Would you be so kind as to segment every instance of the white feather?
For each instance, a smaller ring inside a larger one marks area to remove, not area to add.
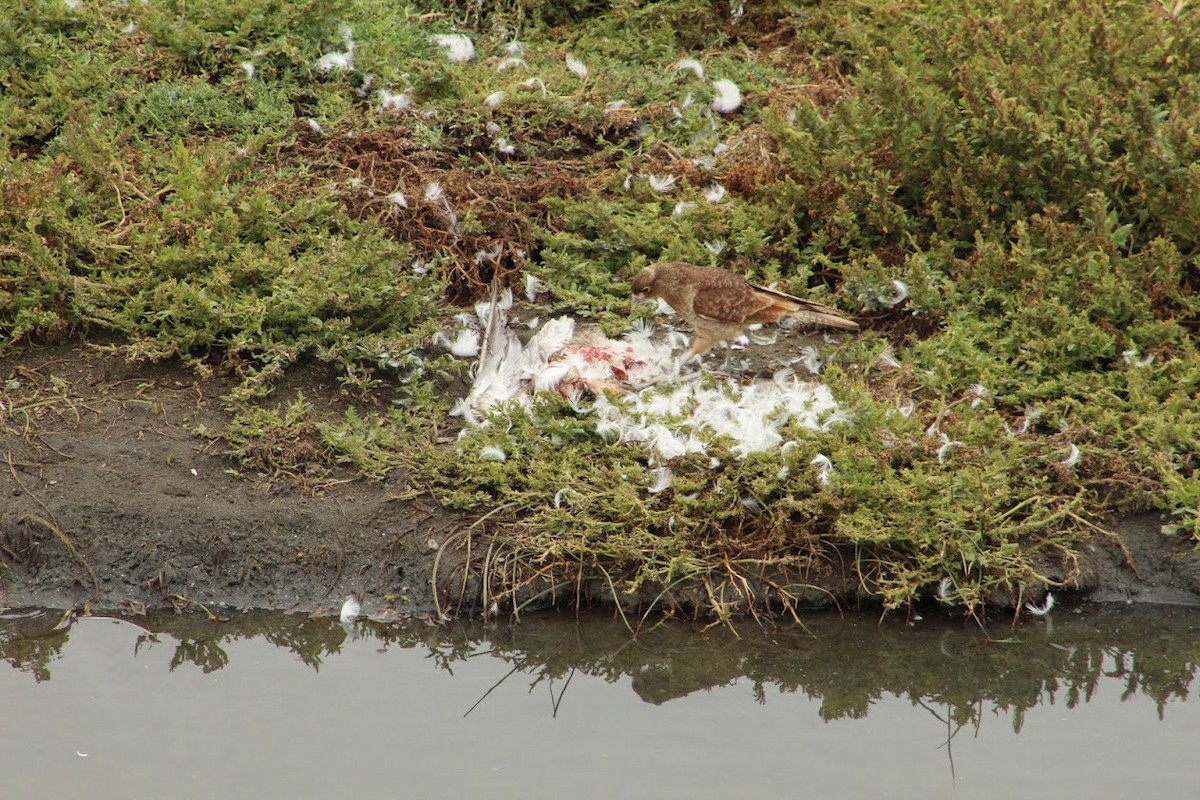
[[[485,105],[491,108],[498,108],[506,97],[507,93],[503,91],[496,91],[487,96],[484,101]]]
[[[355,595],[347,596],[341,608],[339,616],[340,622],[344,624],[352,624],[360,618],[361,614],[361,603]]]
[[[479,452],[479,458],[486,461],[505,462],[508,457],[504,450],[497,446],[489,445],[481,448]]]
[[[1071,442],[1069,452],[1066,458],[1060,462],[1062,466],[1069,467],[1073,467],[1077,464],[1081,457],[1081,449],[1075,444]]]
[[[722,201],[726,194],[726,189],[721,183],[715,183],[704,189],[703,194],[705,200],[711,203],[718,203]]]
[[[380,102],[380,111],[398,111],[406,109],[412,105],[412,101],[410,97],[403,93],[393,93],[387,90],[380,90],[378,95]]]
[[[1055,602],[1052,593],[1048,592],[1041,606],[1034,605],[1032,602],[1026,603],[1024,607],[1028,612],[1036,616],[1046,616],[1053,609]]]
[[[461,34],[443,34],[430,37],[432,42],[443,49],[448,60],[454,63],[462,63],[472,60],[475,54],[475,48],[471,38]]]
[[[566,54],[565,61],[568,70],[577,76],[582,79],[586,79],[589,73],[588,69],[584,63],[572,54]]]
[[[810,373],[815,375],[820,373],[822,368],[822,363],[819,352],[815,346],[807,345],[801,349],[801,354],[796,360]]]
[[[435,205],[439,204],[443,204],[447,202],[444,190],[438,182],[432,182],[426,185],[423,196],[424,202]]]
[[[648,176],[649,185],[652,190],[658,193],[669,193],[675,185],[677,178],[673,175],[668,174],[666,175],[652,175]]]
[[[389,203],[399,208],[408,208],[408,202],[404,194],[401,191],[397,191],[390,194],[386,197]]]
[[[547,90],[543,80],[537,77],[533,77],[528,79],[521,84],[522,87],[529,89],[540,88],[544,97],[547,93]]]
[[[248,80],[254,80],[256,73],[256,67],[251,61],[245,61],[240,64]]]
[[[662,492],[671,486],[673,479],[673,473],[668,467],[663,466],[654,470],[651,474],[653,477],[653,482],[646,488],[650,493],[654,494]]]
[[[675,71],[687,71],[692,73],[696,77],[700,79],[704,79],[704,67],[699,61],[693,58],[682,58],[674,66]]]
[[[452,355],[461,358],[469,358],[477,356],[479,352],[479,332],[469,329],[460,329],[454,340],[450,342],[447,348]]]
[[[332,71],[353,71],[353,52],[331,52],[322,56],[316,63],[318,71],[322,73],[328,73]]]
[[[831,459],[826,455],[822,453],[818,453],[809,463],[817,468],[817,480],[820,485],[825,486],[829,484],[831,475],[836,474]]]
[[[742,104],[742,96],[739,87],[729,79],[720,79],[713,82],[713,87],[716,93],[711,105],[712,109],[722,114],[732,113],[740,108]]]
[[[517,57],[509,57],[500,61],[496,68],[498,72],[503,72],[517,67],[521,67],[528,71],[528,65],[525,60]]]
[[[524,283],[526,299],[530,302],[534,302],[538,295],[546,291],[546,285],[537,275],[527,272],[524,276]]]

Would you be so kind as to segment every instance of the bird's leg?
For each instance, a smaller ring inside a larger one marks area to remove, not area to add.
[[[721,371],[727,374],[732,374],[731,362],[732,360],[732,347],[730,342],[724,342],[725,351],[726,355],[722,366]]]

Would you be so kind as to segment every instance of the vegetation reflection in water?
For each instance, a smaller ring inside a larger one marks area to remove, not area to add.
[[[335,619],[267,612],[238,613],[223,619],[186,615],[122,620],[142,629],[131,654],[134,660],[145,647],[175,647],[170,670],[191,663],[207,674],[228,666],[227,643],[256,638],[293,652],[300,663],[317,671],[354,639],[369,642],[382,652],[394,647],[426,649],[433,668],[453,673],[456,663],[486,655],[512,664],[505,678],[549,685],[556,708],[577,673],[612,682],[629,675],[631,688],[646,702],[659,704],[699,691],[746,679],[759,703],[767,703],[773,693],[800,693],[819,702],[823,720],[867,717],[873,702],[886,695],[907,698],[956,730],[982,724],[984,708],[1011,713],[1014,729],[1020,732],[1025,712],[1046,702],[1072,709],[1089,700],[1103,681],[1120,681],[1123,701],[1139,695],[1155,702],[1161,719],[1169,701],[1188,699],[1200,660],[1200,610],[1164,607],[1101,607],[1062,614],[1013,627],[997,624],[987,629],[955,620],[902,621],[820,615],[806,618],[803,626],[767,629],[755,625],[699,631],[691,625],[669,621],[634,636],[616,621],[594,615],[575,618],[544,616],[514,625],[467,620],[444,625],[419,623],[342,625]],[[10,611],[0,614],[0,658],[40,682],[53,680],[54,664],[72,633],[59,611]]]

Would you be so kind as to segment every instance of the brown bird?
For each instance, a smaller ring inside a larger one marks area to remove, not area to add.
[[[660,262],[644,268],[631,283],[635,303],[659,297],[664,300],[693,328],[695,334],[688,358],[703,354],[719,342],[729,343],[754,323],[774,323],[788,317],[802,323],[820,324],[844,330],[859,330],[858,324],[846,318],[836,309],[753,284],[737,274],[717,268],[703,267],[680,262]]]

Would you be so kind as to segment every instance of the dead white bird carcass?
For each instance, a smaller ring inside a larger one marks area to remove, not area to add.
[[[525,343],[507,324],[513,293],[494,290],[490,300],[475,307],[483,335],[472,387],[452,412],[473,426],[485,425],[487,412],[514,401],[528,410],[536,393],[556,391],[596,419],[596,432],[610,442],[641,445],[650,451],[652,461],[660,464],[682,455],[704,452],[717,436],[732,440],[736,456],[789,447],[787,426],[793,424],[813,431],[848,420],[824,384],[799,378],[793,369],[781,369],[771,379],[745,381],[696,372],[680,374],[677,353],[687,346],[687,337],[677,330],[658,337],[652,325],[640,323],[620,339],[611,339],[594,328],[578,326],[569,316],[550,319]]]

